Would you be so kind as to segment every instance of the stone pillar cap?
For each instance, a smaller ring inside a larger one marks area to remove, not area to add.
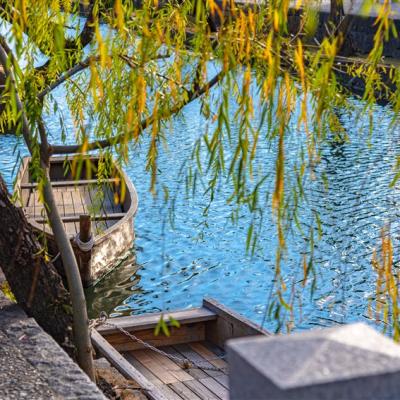
[[[396,372],[400,372],[400,346],[365,324],[357,323],[332,328],[308,331],[286,335],[278,335],[267,337],[249,337],[230,340],[228,344],[228,349],[230,348],[244,359],[256,370],[268,378],[271,382],[282,390],[341,381],[346,381],[357,378],[390,374]]]

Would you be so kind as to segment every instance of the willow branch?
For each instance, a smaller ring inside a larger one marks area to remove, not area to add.
[[[99,57],[87,57],[84,61],[80,62],[60,76],[59,78],[40,92],[37,96],[38,99],[41,100],[49,93],[67,80],[76,74],[87,68],[93,60],[95,60]]]
[[[12,68],[8,68],[11,61],[12,55],[9,49],[3,36],[0,36],[0,62],[3,68],[6,79],[10,79],[10,83],[15,89],[15,99],[17,110],[19,111],[22,124],[22,134],[29,151],[32,153],[33,149],[33,145],[30,134],[30,130],[29,125],[23,105],[20,99],[16,90],[17,85],[16,84],[15,76]]]
[[[90,63],[94,61],[97,61],[101,58],[98,56],[89,56],[84,60],[78,63],[74,66],[68,70],[63,73],[57,80],[50,84],[37,95],[38,100],[43,100],[44,97],[71,77],[89,67]],[[123,55],[118,56],[125,61],[131,68],[135,67],[139,67],[139,64],[127,56]],[[158,55],[150,60],[149,61],[161,59],[169,57],[169,55]],[[168,77],[160,76],[166,79]]]
[[[187,92],[187,96],[185,100],[161,114],[154,114],[143,120],[142,120],[137,128],[141,131],[152,125],[156,121],[162,121],[181,111],[184,107],[204,94],[223,79],[226,74],[226,71],[221,71],[213,77],[213,78],[200,88],[191,90]],[[90,142],[84,146],[86,151],[98,149],[103,149],[123,142],[126,138],[126,134],[120,134],[106,139]],[[50,150],[52,154],[68,154],[81,152],[84,145],[80,144],[78,145],[50,145]],[[138,130],[136,129],[131,131],[133,132]]]

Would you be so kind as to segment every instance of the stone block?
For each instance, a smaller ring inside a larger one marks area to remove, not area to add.
[[[230,400],[378,400],[400,399],[400,346],[365,324],[353,324],[338,327],[270,337],[250,337],[232,340],[227,343],[230,374]]]

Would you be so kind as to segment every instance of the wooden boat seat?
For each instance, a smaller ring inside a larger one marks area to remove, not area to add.
[[[115,204],[114,191],[112,185],[118,183],[119,179],[106,179],[99,185],[97,180],[52,181],[53,191],[57,206],[67,234],[74,237],[79,231],[79,219],[80,215],[87,214],[91,215],[93,231],[97,234],[103,232],[115,224],[126,215],[123,208],[122,204]],[[39,194],[37,190],[37,183],[25,183],[20,186],[26,193],[26,197],[24,210],[28,219],[44,225],[47,221],[43,205],[39,199]],[[102,198],[98,196],[98,192],[102,192]]]
[[[104,214],[91,216],[91,220],[94,221],[114,220],[118,220],[123,218],[126,214],[124,213],[111,213],[107,214]],[[79,222],[79,215],[73,215],[71,216],[62,216],[61,219],[64,223],[73,222]],[[46,223],[47,219],[43,217],[44,218],[39,218],[35,217],[34,220],[39,223]]]
[[[98,180],[94,179],[89,179],[91,180],[76,180],[64,181],[66,180],[60,181],[51,181],[52,187],[68,186],[66,187],[72,186],[93,185],[99,184]],[[38,183],[24,183],[20,185],[21,189],[34,189],[38,187]],[[105,179],[101,181],[101,184],[112,183],[117,183],[121,181],[118,179]]]

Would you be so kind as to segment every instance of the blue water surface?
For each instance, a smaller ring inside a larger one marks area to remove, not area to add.
[[[273,188],[273,177],[266,181],[262,203],[265,210],[262,222],[262,232],[255,254],[246,253],[247,229],[253,217],[246,207],[240,208],[236,225],[229,219],[236,206],[227,202],[231,187],[221,183],[207,216],[202,213],[209,202],[209,195],[199,189],[195,196],[187,196],[182,174],[195,142],[205,130],[204,121],[200,116],[200,104],[195,102],[189,105],[167,133],[167,146],[161,150],[158,162],[159,193],[155,196],[149,192],[150,177],[145,168],[147,145],[146,141],[132,149],[125,169],[138,191],[139,207],[135,222],[136,239],[134,245],[135,263],[127,262],[88,292],[90,312],[93,317],[102,309],[114,316],[198,306],[204,296],[210,296],[259,323],[263,321],[270,298],[275,272],[276,230],[271,212],[271,199],[268,194]],[[314,178],[306,186],[306,199],[300,207],[299,217],[306,227],[312,213],[319,212],[323,236],[315,243],[314,258],[317,286],[312,297],[309,290],[293,292],[295,328],[300,329],[356,321],[371,321],[367,311],[375,297],[376,279],[371,263],[372,251],[380,246],[381,229],[385,226],[389,227],[394,242],[395,254],[398,248],[400,194],[397,186],[388,187],[395,173],[394,168],[400,148],[400,132],[390,126],[392,116],[389,108],[376,106],[373,116],[375,124],[371,135],[368,118],[356,119],[356,113],[342,111],[341,120],[350,140],[340,144],[327,142],[322,151],[322,159],[316,168]],[[307,232],[302,235],[295,228],[287,239],[283,268],[288,294],[303,276],[303,254],[309,254]],[[9,135],[0,137],[0,172],[5,178],[10,188],[20,154],[26,154],[26,150],[19,138]],[[289,171],[305,141],[305,135],[293,128],[287,139],[287,163]],[[265,145],[261,150],[258,162],[263,172],[274,169],[276,153],[274,146]],[[59,140],[59,118],[48,114],[45,120],[54,140]],[[172,204],[164,201],[162,185],[169,187],[170,198],[175,197],[174,224],[168,222]],[[66,116],[66,125],[69,132],[68,141],[73,142],[73,125]],[[63,109],[63,88],[54,93]],[[264,321],[267,328],[276,329],[276,323],[268,318]],[[328,177],[328,188],[323,184],[322,175]]]

